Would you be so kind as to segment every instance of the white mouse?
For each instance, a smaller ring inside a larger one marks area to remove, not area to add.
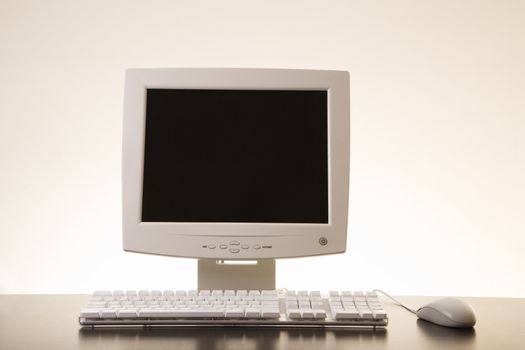
[[[476,322],[476,317],[471,306],[463,301],[455,298],[442,298],[423,306],[417,310],[416,314],[419,318],[442,326],[451,327],[473,327]]]

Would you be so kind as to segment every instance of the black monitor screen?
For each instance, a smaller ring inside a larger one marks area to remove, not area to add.
[[[327,91],[296,90],[206,90],[184,89],[147,89],[142,211],[142,222],[239,222],[262,223],[328,223],[328,156],[327,133]]]

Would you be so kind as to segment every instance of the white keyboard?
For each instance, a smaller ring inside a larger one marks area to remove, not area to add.
[[[80,311],[79,323],[84,326],[100,326],[117,325],[122,326],[145,325],[196,326],[234,326],[317,327],[321,326],[330,327],[366,326],[383,327],[388,323],[387,314],[376,294],[372,292],[331,291],[326,296],[317,291],[272,291],[244,290],[155,291],[100,291],[94,292],[86,307]]]

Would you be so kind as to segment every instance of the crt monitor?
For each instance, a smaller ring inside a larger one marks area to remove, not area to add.
[[[346,247],[348,208],[350,114],[349,109],[349,73],[342,71],[272,69],[180,69],[130,69],[126,71],[123,136],[123,246],[126,251],[205,259],[228,260],[255,260],[319,255],[345,252]]]

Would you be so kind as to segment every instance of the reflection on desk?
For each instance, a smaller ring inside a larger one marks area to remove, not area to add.
[[[437,325],[424,320],[418,319],[417,322],[417,327],[422,333],[426,335],[426,339],[430,342],[436,343],[436,346],[441,346],[445,348],[449,346],[454,346],[473,345],[475,340],[476,334],[475,328],[450,328]]]
[[[338,343],[360,342],[373,340],[376,345],[382,344],[381,348],[387,349],[386,341],[387,331],[383,329],[332,329],[328,330],[318,329],[293,329],[254,328],[208,327],[177,328],[169,327],[162,327],[112,328],[91,328],[87,327],[79,330],[80,343],[89,348],[94,348],[98,346],[107,348],[108,344],[119,342],[119,348],[132,348],[135,343],[147,343],[149,349],[164,348],[174,344],[184,349],[199,350],[226,349],[224,348],[255,350],[265,350],[299,348],[304,350],[309,349],[336,348]]]

